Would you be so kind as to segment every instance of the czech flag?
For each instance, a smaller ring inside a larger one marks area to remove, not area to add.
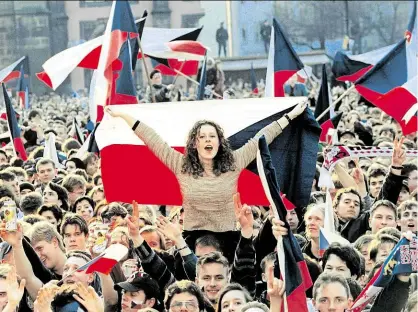
[[[97,69],[101,53],[104,36],[100,36],[77,46],[72,47],[61,52],[48,59],[42,66],[44,71],[36,74],[37,78],[55,91],[75,68]],[[180,43],[170,43],[172,41],[181,41],[181,38],[188,38],[189,34],[194,38],[197,31],[200,33],[201,28],[185,28],[177,29],[144,27],[146,19],[146,12],[144,16],[136,22],[137,27],[137,31],[141,37],[141,44],[147,56],[159,58],[164,62],[165,58],[173,59],[177,58],[182,59],[202,60],[204,53],[201,55],[197,55],[190,53],[190,49],[184,52],[177,50],[184,46]],[[134,46],[133,53],[137,51],[136,56],[137,60],[143,56],[140,50]],[[135,68],[136,62],[133,62],[132,67]],[[169,48],[170,44],[173,48]],[[133,54],[134,59],[136,54]]]
[[[9,97],[6,89],[4,83],[2,83],[3,92],[6,109],[7,118],[10,134],[11,139],[13,142],[14,148],[17,156],[26,162],[27,158],[26,152],[21,138],[21,132],[17,121],[16,114],[13,108]]]
[[[128,248],[121,244],[113,244],[108,247],[102,254],[88,262],[84,265],[78,268],[77,271],[80,272],[85,271],[86,274],[97,272],[107,275],[111,272],[113,267],[121,260],[125,257],[128,252]]]
[[[348,81],[353,83],[361,77],[366,73],[384,57],[388,52],[392,50],[395,45],[391,45],[385,47],[362,54],[356,55],[347,55],[342,51],[338,51],[335,56],[332,67],[332,71],[334,75],[338,81]]]
[[[410,22],[404,39],[397,43],[391,51],[369,71],[355,83],[357,91],[367,100],[395,119],[401,126],[404,135],[418,131],[418,122],[417,113],[418,109],[417,98],[418,91],[417,62],[418,43],[416,34],[417,30],[416,7],[416,1],[413,1],[413,10]]]
[[[360,294],[349,311],[355,312],[359,312],[363,310],[383,289],[389,285],[398,274],[415,273],[418,269],[417,265],[418,261],[417,256],[418,255],[417,250],[418,241],[416,236],[414,236],[412,241],[410,241],[404,237],[398,243],[386,259],[384,263],[376,273]]]
[[[304,67],[283,29],[277,20],[273,19],[272,29],[268,61],[266,79],[265,97],[285,97],[284,86],[288,79]]]
[[[212,120],[222,126],[233,150],[240,148],[252,138],[264,127],[277,120],[305,98],[289,97],[281,99],[267,98],[234,99],[214,101],[202,101],[167,103],[148,103],[137,105],[114,105],[113,110],[126,113],[150,126],[169,146],[180,152],[184,151],[187,134],[197,120]],[[177,179],[170,169],[162,163],[120,118],[104,117],[96,132],[96,139],[101,155],[101,167],[107,201],[131,202],[135,199],[138,203],[149,204],[182,205],[182,197]],[[275,161],[275,165],[280,168],[282,189],[288,199],[298,207],[308,204],[313,177],[314,179],[316,156],[318,151],[319,127],[314,121],[312,113],[308,116],[308,109],[304,116],[300,116],[294,120],[284,130],[270,145]],[[238,190],[242,195],[242,200],[251,205],[269,205],[258,177],[255,160],[241,174],[238,181]],[[118,166],[114,166],[117,159]]]
[[[23,69],[24,76],[29,77],[29,59],[27,56],[23,56],[18,60],[0,71],[0,82],[8,82],[8,81],[16,79],[20,77],[22,69]]]
[[[251,62],[251,68],[250,72],[251,84],[252,93],[254,94],[258,94],[259,90],[258,91],[256,76],[255,71],[253,67],[253,65]]]
[[[300,247],[290,228],[286,220],[286,215],[288,211],[285,206],[280,195],[280,190],[268,145],[264,136],[259,139],[258,145],[257,160],[257,166],[261,181],[266,195],[273,210],[275,217],[285,222],[285,226],[288,230],[288,235],[284,236],[281,241],[278,241],[277,248],[278,259],[276,259],[274,269],[275,277],[283,279],[285,286],[284,311],[296,311],[301,312],[308,311],[305,291],[312,286],[312,281]]]

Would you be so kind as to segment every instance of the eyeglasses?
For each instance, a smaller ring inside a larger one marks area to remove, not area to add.
[[[176,301],[172,303],[171,302],[170,309],[171,310],[175,312],[180,311],[183,306],[185,306],[187,310],[191,310],[193,311],[197,309],[198,309],[198,305],[196,302],[192,301]]]

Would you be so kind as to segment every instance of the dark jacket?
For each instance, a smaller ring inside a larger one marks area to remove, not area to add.
[[[370,212],[368,210],[359,215],[357,219],[348,221],[347,223],[343,224],[340,223],[340,229],[341,235],[352,243],[356,241],[359,237],[365,234],[370,229],[369,224]],[[390,201],[396,205],[400,192],[402,185],[402,181],[406,178],[403,176],[397,176],[390,172],[386,178],[381,190],[378,196],[374,201],[385,199]]]
[[[158,102],[168,102],[170,101],[169,94],[169,90],[168,90],[166,85],[160,84],[162,85],[153,85],[153,93],[155,97],[155,101]],[[147,86],[145,97],[145,98],[148,103],[152,103],[153,102],[149,86]]]
[[[229,38],[228,33],[226,29],[222,27],[220,27],[216,32],[216,41],[219,43],[225,43],[228,39]]]

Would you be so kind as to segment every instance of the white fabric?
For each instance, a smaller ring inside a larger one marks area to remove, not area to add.
[[[54,163],[56,168],[64,168],[64,166],[59,162],[56,149],[55,142],[55,134],[51,132],[50,132],[46,141],[45,140],[45,145],[43,157],[52,160]]]
[[[298,103],[306,100],[306,97],[284,97],[282,98],[256,98],[203,101],[163,103],[152,103],[129,105],[116,105],[112,106],[112,110],[126,113],[151,127],[171,146],[184,146],[188,133],[196,121],[204,119],[216,122],[223,128],[226,137],[233,135],[245,128],[257,122],[274,114],[294,106]],[[143,143],[134,133],[122,118],[113,118],[106,113],[96,132],[96,141],[100,150],[109,145],[116,144],[124,144],[143,145]]]
[[[272,24],[271,29],[271,36],[269,50],[267,67],[266,78],[265,93],[265,97],[274,97],[274,63],[275,41],[275,37],[274,28]]]

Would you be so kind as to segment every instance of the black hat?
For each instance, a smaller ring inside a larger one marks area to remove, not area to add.
[[[32,191],[32,192],[36,190],[35,189],[34,185],[28,182],[21,182],[23,183],[19,184],[20,192],[24,191],[22,190],[28,189]]]
[[[154,298],[158,300],[160,294],[160,290],[157,282],[153,279],[147,274],[142,272],[136,272],[129,277],[126,282],[122,282],[115,285],[114,288],[116,290],[124,290],[129,292],[144,291],[146,298]]]

